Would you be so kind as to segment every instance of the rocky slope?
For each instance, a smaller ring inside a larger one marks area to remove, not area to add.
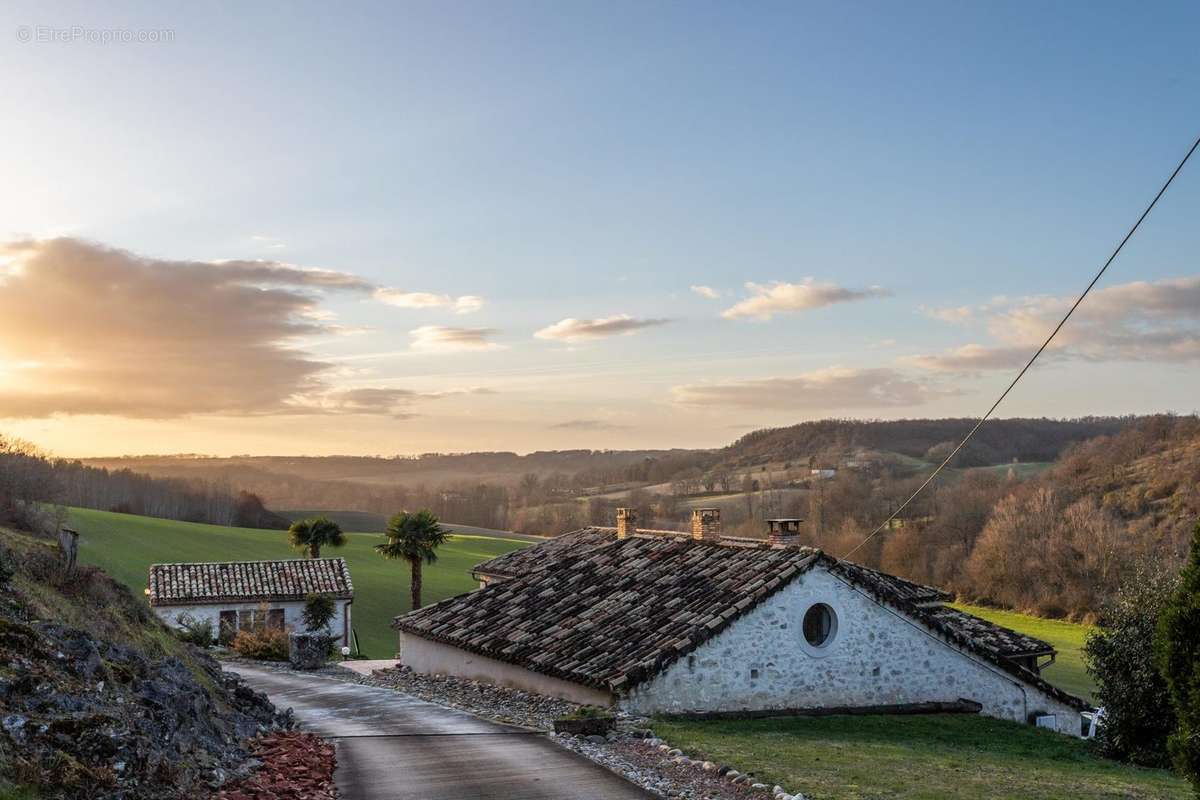
[[[41,797],[131,800],[201,796],[232,778],[242,777],[256,764],[241,744],[254,735],[291,726],[290,719],[276,713],[265,697],[243,686],[207,656],[177,641],[141,601],[96,568],[80,568],[74,576],[66,577],[55,549],[47,542],[0,528],[0,796],[6,784],[34,787]]]

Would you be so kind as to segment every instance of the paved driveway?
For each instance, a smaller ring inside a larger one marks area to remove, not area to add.
[[[238,664],[232,668],[254,688],[267,693],[280,709],[291,707],[304,728],[336,743],[338,765],[335,777],[342,800],[643,800],[652,796],[614,774],[554,744],[545,735],[486,721],[468,714],[434,705],[390,690],[358,685],[320,676],[273,671]]]

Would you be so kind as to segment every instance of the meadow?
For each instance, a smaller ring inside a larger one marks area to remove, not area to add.
[[[72,507],[69,511],[69,524],[80,532],[80,561],[99,566],[140,595],[146,587],[148,567],[153,563],[200,561],[225,561],[299,558],[287,545],[287,532],[205,525]],[[396,636],[389,626],[392,617],[410,610],[408,564],[383,559],[372,550],[374,545],[384,540],[380,533],[350,533],[345,547],[323,550],[322,555],[346,558],[356,591],[352,614],[362,652],[371,658],[390,658],[396,651]],[[467,573],[472,565],[528,544],[524,542],[489,536],[455,535],[439,551],[438,563],[423,568],[424,603],[429,603],[468,591],[478,586]]]
[[[816,800],[877,800],[884,798],[911,800],[1058,800],[1065,798],[1108,798],[1112,800],[1184,800],[1193,796],[1185,780],[1164,770],[1141,769],[1098,757],[1091,743],[1022,724],[973,715],[858,716],[714,721],[656,719],[654,732],[692,757],[733,764],[769,786],[777,784]]]

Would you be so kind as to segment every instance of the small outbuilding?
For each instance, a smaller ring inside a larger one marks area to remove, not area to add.
[[[303,630],[302,613],[306,596],[313,593],[328,594],[335,598],[336,610],[329,627],[345,647],[350,645],[352,605],[354,594],[349,569],[343,557],[262,561],[178,563],[155,564],[150,567],[147,593],[152,609],[169,624],[178,625],[181,616],[209,621],[222,640],[229,640],[240,630],[270,628]]]
[[[717,509],[696,510],[691,533],[638,531],[632,510],[620,509],[617,528],[589,528],[479,564],[472,572],[484,587],[396,618],[401,662],[418,672],[449,674],[644,714],[669,713],[708,715],[780,712],[804,713],[969,710],[1079,735],[1085,702],[1047,683],[1038,673],[1056,654],[1051,645],[949,607],[946,592],[829,556],[818,549],[799,545],[801,520],[772,520],[767,541],[721,537]]]

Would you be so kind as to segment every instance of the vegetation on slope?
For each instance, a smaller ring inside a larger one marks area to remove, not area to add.
[[[70,509],[69,521],[80,533],[80,560],[100,566],[139,594],[146,586],[148,568],[151,563],[277,559],[295,558],[284,532],[226,527],[173,521],[84,509]],[[389,626],[393,616],[409,611],[409,571],[403,563],[388,562],[373,551],[373,546],[384,541],[382,534],[349,533],[346,546],[323,554],[347,558],[355,588],[352,618],[363,652],[373,658],[388,658],[396,652],[396,637]],[[439,551],[439,562],[424,573],[424,590],[427,603],[474,589],[478,585],[469,577],[468,569],[478,563],[527,544],[497,537],[453,536]]]
[[[1134,800],[1184,800],[1192,795],[1185,781],[1169,772],[1129,766],[1097,757],[1091,744],[1030,726],[974,715],[935,715],[927,716],[852,716],[724,721],[655,720],[654,731],[692,756],[734,765],[770,786],[776,784],[818,800],[983,800],[1059,800],[1070,797]]]

